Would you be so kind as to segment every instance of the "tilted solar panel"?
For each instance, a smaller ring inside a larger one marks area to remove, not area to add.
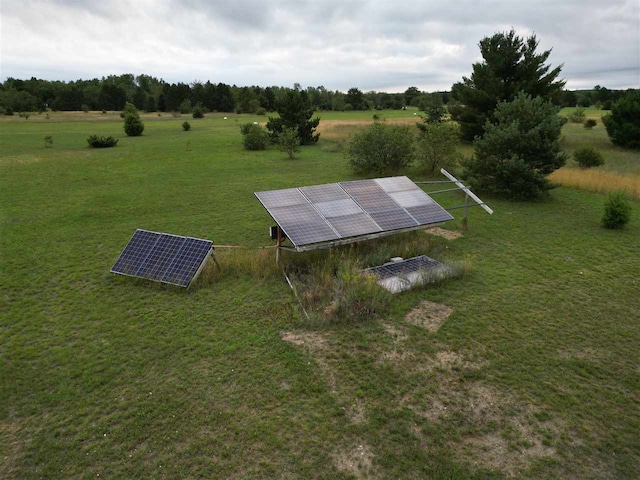
[[[337,241],[367,235],[383,234],[389,232],[414,229],[424,225],[439,223],[454,218],[434,201],[407,177],[390,177],[370,180],[361,180],[280,190],[276,190],[254,193],[297,249],[310,245]]]
[[[209,255],[213,250],[213,245],[211,241],[137,229],[110,271],[113,273],[137,277],[187,287],[197,276]]]

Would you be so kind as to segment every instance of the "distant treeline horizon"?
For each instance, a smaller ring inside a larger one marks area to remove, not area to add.
[[[25,80],[10,77],[0,85],[0,114],[10,114],[14,112],[55,111],[112,111],[122,110],[126,102],[132,103],[140,110],[148,112],[177,112],[188,113],[198,104],[203,110],[213,112],[260,113],[276,111],[277,100],[289,90],[298,90],[307,96],[314,109],[335,111],[400,109],[404,107],[416,107],[421,110],[434,101],[444,104],[459,102],[449,91],[425,92],[411,86],[403,93],[363,92],[355,86],[346,92],[329,90],[322,86],[302,88],[299,84],[294,84],[293,88],[280,86],[239,86],[213,82],[172,83],[147,75],[122,74],[88,80],[67,81],[52,81],[33,78]],[[609,110],[612,103],[623,94],[625,90],[612,90],[597,85],[591,90],[564,90],[551,100],[558,106],[596,106]]]

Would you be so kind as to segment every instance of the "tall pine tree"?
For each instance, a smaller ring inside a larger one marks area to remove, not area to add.
[[[463,77],[463,81],[453,85],[452,90],[453,97],[460,103],[449,108],[452,118],[460,123],[462,139],[470,141],[484,134],[484,126],[488,119],[491,123],[495,120],[493,113],[498,103],[512,101],[520,91],[535,97],[539,96],[548,101],[560,93],[566,81],[557,79],[563,65],[553,68],[545,64],[552,50],[537,53],[538,41],[534,34],[525,40],[515,34],[515,30],[504,33],[497,33],[480,41],[479,46],[484,62],[473,64],[473,71],[470,78]]]

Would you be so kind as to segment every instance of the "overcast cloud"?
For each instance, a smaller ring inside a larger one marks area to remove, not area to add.
[[[471,72],[471,63],[480,60],[478,45],[480,38],[513,28],[523,37],[535,33],[540,41],[539,50],[553,48],[549,62],[554,66],[564,64],[562,75],[570,89],[591,88],[597,84],[611,88],[640,87],[640,2],[636,0],[505,0],[414,1],[390,0],[270,0],[0,0],[0,79],[37,77],[52,80],[78,80],[123,73],[148,74],[173,82],[208,81],[242,85],[320,86],[344,91],[355,85],[365,91],[403,91],[411,85],[426,91],[449,90],[452,84]]]

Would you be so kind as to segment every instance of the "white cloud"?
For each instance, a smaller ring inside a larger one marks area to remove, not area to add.
[[[611,88],[640,87],[640,7],[637,0],[528,1],[484,0],[447,2],[403,1],[349,1],[331,0],[297,1],[230,0],[226,1],[186,0],[52,0],[3,0],[1,9],[0,81],[9,77],[71,80],[125,73],[146,73],[172,81],[190,82],[196,79],[240,85],[318,85],[345,90],[355,85],[364,90],[401,91],[412,85],[428,91],[450,88],[452,84],[471,72],[471,64],[480,59],[477,43],[485,36],[514,27],[521,36],[536,33],[542,49],[554,48],[549,61],[553,66],[564,64],[562,74],[569,88],[589,88],[597,84]]]

